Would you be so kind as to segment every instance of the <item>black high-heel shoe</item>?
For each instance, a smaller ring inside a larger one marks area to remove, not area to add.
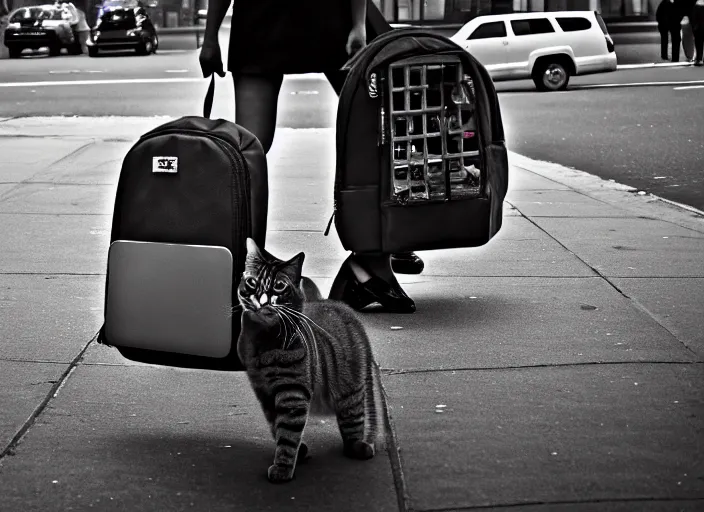
[[[413,252],[407,252],[403,253],[391,254],[391,266],[394,273],[403,274],[420,274],[424,268],[424,263],[422,259]]]
[[[374,276],[364,283],[360,282],[350,267],[349,263],[350,257],[343,264],[331,287],[329,298],[335,300],[340,300],[346,303],[355,310],[360,311],[371,304],[380,303],[386,311],[393,313],[400,313],[407,314],[415,312],[416,308],[413,300],[398,286],[392,286],[381,278]]]

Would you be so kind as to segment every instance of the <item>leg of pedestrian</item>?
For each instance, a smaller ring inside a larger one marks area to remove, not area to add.
[[[659,28],[660,35],[661,51],[661,59],[668,60],[668,52],[669,36],[669,32],[667,28]]]
[[[89,31],[81,30],[83,31],[79,31],[79,38],[81,50],[82,54],[86,54],[88,53],[88,49],[87,42],[89,38],[90,33]]]
[[[259,74],[239,73],[233,76],[235,92],[235,115],[236,123],[250,131],[258,138],[266,153],[270,149],[274,138],[276,123],[278,97],[283,78],[283,74]]]
[[[679,62],[679,58],[681,39],[681,35],[679,27],[675,28],[672,28],[670,32],[671,36],[672,44],[672,62]]]
[[[693,30],[692,25],[688,17],[685,17],[682,23],[682,43],[683,51],[685,58],[686,62],[692,62],[694,59],[694,52],[695,42]]]
[[[704,59],[704,29],[700,29],[694,34],[695,40],[695,49],[696,53],[695,60],[695,66],[702,66]]]

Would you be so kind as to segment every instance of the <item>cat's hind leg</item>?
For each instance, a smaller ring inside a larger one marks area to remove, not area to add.
[[[336,412],[337,420],[343,442],[343,452],[345,456],[356,459],[365,460],[374,457],[375,453],[375,449],[374,445],[364,440],[365,436],[365,420],[364,387],[362,386],[345,397],[337,397],[335,401],[336,403]]]

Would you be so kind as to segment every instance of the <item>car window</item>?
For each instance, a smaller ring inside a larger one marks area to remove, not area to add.
[[[511,26],[514,33],[517,36],[536,34],[550,33],[554,32],[554,28],[547,18],[532,18],[534,19],[512,20],[511,22]]]
[[[481,25],[475,29],[468,39],[472,40],[475,39],[481,39],[503,37],[507,36],[505,25],[503,21],[498,22],[488,22]]]
[[[587,30],[591,28],[592,24],[588,19],[581,17],[555,17],[558,24],[564,32]]]
[[[10,17],[9,22],[14,23],[20,22],[21,20],[26,19],[30,17],[29,10],[27,9],[21,9],[16,12]]]
[[[124,10],[120,9],[120,10],[109,11],[104,13],[102,17],[103,21],[116,21],[132,19],[136,16],[132,10]]]
[[[41,13],[42,9],[35,7],[30,8],[24,8],[19,10],[10,18],[9,22],[19,22],[23,20],[34,19],[34,20],[38,19]]]
[[[62,19],[60,11],[53,8],[31,7],[25,8],[19,10],[11,17],[10,22],[20,22],[24,20],[36,20],[40,19],[49,20],[60,20]]]
[[[37,18],[48,20],[62,20],[62,11],[55,9],[52,8],[48,9],[42,9]]]
[[[127,25],[135,23],[135,13],[131,9],[127,10],[119,9],[110,11],[102,13],[101,19],[102,23],[106,24],[115,25]]]

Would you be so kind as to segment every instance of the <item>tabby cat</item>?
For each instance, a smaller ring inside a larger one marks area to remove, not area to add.
[[[379,373],[365,329],[353,310],[344,303],[323,299],[314,283],[302,275],[303,252],[283,262],[257,246],[253,239],[247,239],[247,254],[244,272],[238,290],[238,296],[242,311],[242,324],[237,350],[276,442],[274,462],[268,469],[268,479],[277,484],[293,479],[297,460],[304,460],[309,450],[301,437],[310,414],[327,414],[336,416],[343,442],[343,451],[346,456],[357,459],[371,459],[375,453],[375,443],[379,428],[377,405],[382,398],[379,383]]]

